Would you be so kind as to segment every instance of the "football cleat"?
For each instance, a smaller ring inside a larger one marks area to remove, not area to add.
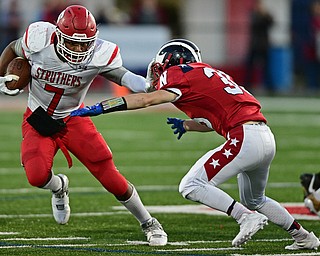
[[[267,226],[268,219],[266,216],[257,212],[254,212],[250,214],[246,213],[242,214],[242,215],[238,222],[240,225],[240,231],[237,236],[233,239],[232,244],[233,246],[238,247],[245,243],[256,233],[261,229],[263,229],[266,224]]]
[[[320,173],[312,174],[305,173],[300,176],[300,178],[301,184],[303,188],[304,198],[304,203],[305,205],[311,212],[316,214],[320,216]]]
[[[163,246],[167,244],[167,235],[164,231],[161,225],[156,218],[152,218],[147,221],[147,222],[142,224],[141,226],[142,230],[147,238],[147,242],[148,241],[150,246]]]
[[[60,174],[56,175],[59,176],[62,182],[62,187],[59,191],[55,192],[52,193],[52,206],[53,214],[54,218],[58,224],[66,224],[68,221],[70,216],[69,195],[68,188],[69,181],[66,175]]]
[[[286,250],[299,250],[306,249],[313,250],[317,250],[320,245],[320,243],[319,239],[315,236],[313,232],[310,232],[306,238],[300,241],[296,241],[291,245],[285,247]]]

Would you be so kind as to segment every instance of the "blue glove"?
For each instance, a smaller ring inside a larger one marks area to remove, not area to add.
[[[178,118],[167,118],[167,124],[172,124],[171,128],[174,129],[174,134],[178,134],[178,135],[177,139],[179,140],[186,131],[184,127],[183,126],[183,122],[186,121]]]
[[[103,107],[101,103],[98,103],[92,106],[87,106],[83,108],[78,109],[71,112],[70,116],[82,116],[80,117],[89,116],[95,116],[99,115],[103,113]]]

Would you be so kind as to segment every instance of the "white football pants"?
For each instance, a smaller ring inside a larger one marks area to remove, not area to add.
[[[266,202],[265,191],[268,178],[270,165],[275,155],[276,147],[273,134],[268,126],[264,124],[252,124],[239,126],[230,131],[226,142],[215,149],[209,151],[198,160],[180,182],[179,191],[184,197],[190,200],[202,203],[210,207],[221,211],[226,212],[232,203],[234,199],[217,187],[232,177],[237,176],[240,195],[240,202],[248,208],[252,210],[259,209]]]

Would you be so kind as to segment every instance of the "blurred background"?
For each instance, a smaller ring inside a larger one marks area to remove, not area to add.
[[[305,96],[312,97],[320,95],[320,0],[170,0],[81,0],[77,1],[59,0],[0,0],[0,52],[11,41],[23,35],[25,30],[30,23],[41,20],[54,23],[61,11],[67,6],[73,4],[81,4],[87,7],[94,15],[98,25],[100,38],[119,44],[125,67],[144,76],[148,64],[162,44],[173,38],[183,37],[196,43],[202,51],[203,60],[233,76],[236,82],[258,95],[277,96]],[[91,88],[97,92],[107,90],[106,83],[102,78],[97,78]]]

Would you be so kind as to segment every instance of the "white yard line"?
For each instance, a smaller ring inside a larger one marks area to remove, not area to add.
[[[135,186],[138,191],[178,191],[178,185],[143,185],[139,186]],[[39,189],[38,188],[28,187],[29,188],[9,189],[0,189],[0,194],[25,194],[30,193],[34,194],[35,193],[48,193],[48,191]],[[69,192],[106,192],[106,190],[101,187],[71,187]],[[268,184],[268,188],[283,188],[292,187],[301,188],[301,187],[300,183],[293,182],[289,182],[285,183],[278,182],[276,183],[270,183]],[[222,184],[220,187],[223,189],[235,189],[237,188],[237,184]]]
[[[215,210],[203,205],[199,204],[193,204],[189,205],[160,205],[154,206],[150,205],[145,206],[150,213],[168,213],[168,214],[172,213],[195,214],[200,214],[220,216],[226,216],[226,214],[222,212]],[[113,206],[111,209],[115,211],[105,212],[92,212],[72,213],[72,217],[88,217],[105,216],[119,214],[129,214],[125,207],[121,206]],[[52,218],[52,214],[1,214],[0,219],[28,218]],[[319,221],[319,216],[315,215],[302,214],[298,213],[292,213],[293,217],[298,220],[314,220]],[[300,203],[281,203],[285,207],[304,207],[304,204],[299,202]]]
[[[69,241],[76,240],[89,240],[92,238],[88,237],[50,237],[42,238],[38,237],[32,238],[22,238],[16,237],[14,238],[8,238],[0,239],[0,240],[11,241],[58,241],[65,240]]]
[[[302,252],[304,253],[300,253],[284,254],[273,254],[271,255],[274,256],[309,256],[320,255],[320,252]],[[268,256],[272,254],[258,254],[251,255],[250,253],[250,256]],[[242,254],[229,254],[229,256],[245,256]]]
[[[190,241],[172,242],[168,242],[168,245],[179,246],[181,248],[169,249],[161,249],[155,250],[160,253],[163,252],[165,253],[170,252],[190,252],[213,251],[226,251],[243,250],[244,248],[239,247],[203,248],[190,248],[190,245],[201,244],[208,244],[227,243],[232,241],[227,240],[209,241]],[[3,249],[32,248],[37,247],[46,248],[44,247],[53,248],[84,248],[101,246],[103,247],[126,246],[134,246],[147,245],[147,242],[143,241],[126,241],[125,243],[115,244],[89,244],[91,243],[83,244],[61,244],[33,245],[23,244],[19,245],[15,244],[9,245],[0,245],[0,250]],[[50,241],[69,240],[74,240],[79,239],[90,240],[90,238],[82,237],[66,237],[62,238],[52,237],[48,237],[46,238],[30,238],[30,240]],[[304,253],[286,254],[275,254],[272,256],[286,256],[290,255],[301,256],[311,256],[320,255],[320,252],[302,252]],[[254,241],[272,242],[289,241],[292,239],[258,239]],[[262,256],[269,255],[271,254],[255,254],[254,256]],[[230,256],[243,256],[243,254],[230,254]],[[17,240],[25,240],[22,238],[17,238]],[[12,239],[0,239],[9,241]]]

